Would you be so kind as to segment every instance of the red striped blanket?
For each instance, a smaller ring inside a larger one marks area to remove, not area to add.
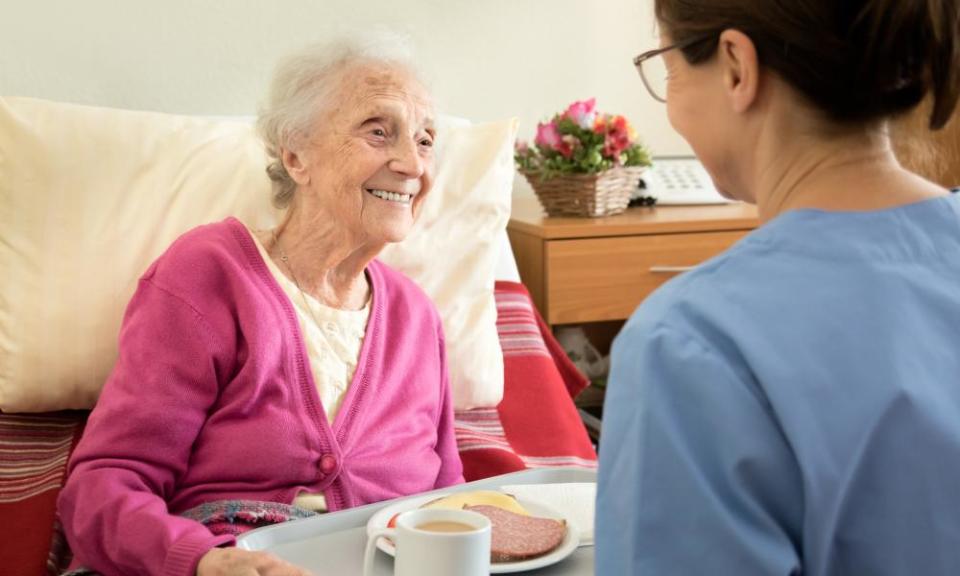
[[[455,419],[456,435],[467,481],[529,468],[553,466],[596,467],[596,455],[572,399],[589,384],[567,357],[536,310],[525,287],[520,283],[498,282],[495,293],[498,313],[497,324],[505,368],[504,397],[497,407],[458,412]]]
[[[504,398],[497,408],[470,410],[456,413],[456,433],[467,481],[533,467],[559,466],[596,467],[596,455],[571,399],[588,384],[567,358],[536,311],[525,288],[518,283],[498,282],[496,287],[497,325],[504,356],[505,374]],[[4,574],[8,576],[34,576],[59,573],[62,543],[54,538],[55,502],[63,482],[67,459],[82,431],[86,413],[80,412],[25,415],[0,414],[0,553]]]
[[[36,576],[59,571],[57,566],[48,566],[48,553],[52,547],[60,549],[63,542],[53,542],[56,499],[63,482],[68,457],[81,433],[85,419],[85,413],[71,412],[39,415],[22,415],[0,414],[0,553],[4,573],[13,576]]]

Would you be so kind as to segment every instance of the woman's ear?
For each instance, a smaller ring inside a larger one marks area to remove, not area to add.
[[[759,64],[756,49],[751,39],[746,34],[734,29],[727,29],[720,36],[718,47],[718,61],[723,75],[724,85],[728,98],[734,111],[740,113],[747,111],[756,102],[759,85]]]
[[[309,174],[303,161],[298,153],[287,148],[281,148],[281,160],[285,169],[295,183],[301,186],[307,186],[310,182]]]

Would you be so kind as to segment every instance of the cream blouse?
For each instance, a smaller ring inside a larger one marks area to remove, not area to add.
[[[370,311],[370,299],[361,310],[346,310],[329,307],[299,289],[278,267],[271,258],[255,233],[251,234],[269,270],[293,304],[303,336],[312,375],[328,421],[332,424],[346,394],[356,369]],[[326,503],[322,494],[301,493],[294,501],[294,505],[318,511],[326,511]]]

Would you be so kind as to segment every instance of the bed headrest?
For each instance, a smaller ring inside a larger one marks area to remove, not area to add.
[[[0,113],[0,266],[5,280],[0,284],[0,411],[47,411],[91,407],[115,360],[120,320],[140,274],[178,235],[197,225],[234,215],[253,227],[270,227],[280,215],[271,206],[264,150],[248,122],[72,105],[25,98],[1,98]],[[455,404],[459,408],[497,405],[502,394],[502,357],[496,332],[493,288],[499,239],[509,215],[515,119],[479,125],[443,118],[438,124],[437,170],[434,189],[413,232],[404,243],[389,247],[382,258],[416,280],[436,301],[444,323]]]

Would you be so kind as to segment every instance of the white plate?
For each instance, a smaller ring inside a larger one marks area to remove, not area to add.
[[[491,574],[510,573],[536,569],[556,563],[570,555],[579,546],[579,529],[563,514],[541,503],[523,498],[517,498],[519,504],[533,516],[566,520],[567,526],[566,534],[560,545],[548,554],[522,561],[491,563]],[[368,538],[373,530],[384,527],[395,514],[420,507],[430,501],[448,495],[446,494],[432,494],[434,495],[408,498],[385,507],[374,514],[367,523],[367,530]],[[395,555],[395,548],[392,542],[381,537],[377,543],[378,548],[391,556]]]

